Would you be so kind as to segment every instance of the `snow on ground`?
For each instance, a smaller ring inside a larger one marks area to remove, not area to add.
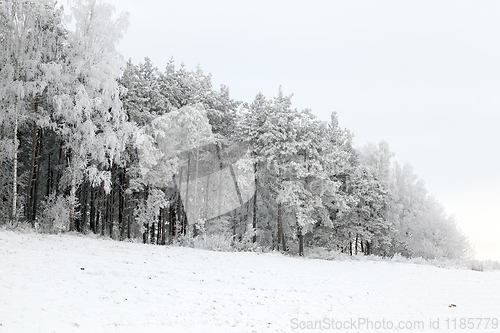
[[[462,318],[483,318],[482,322],[475,320],[475,331],[500,333],[500,328],[493,329],[494,320],[485,328],[486,318],[500,319],[500,271],[482,272],[382,261],[326,261],[283,256],[276,253],[223,253],[186,248],[146,245],[85,237],[77,235],[46,235],[0,231],[0,333],[9,332],[283,332],[344,331],[356,332],[391,331],[468,331],[460,328]],[[397,329],[400,324],[413,329]]]

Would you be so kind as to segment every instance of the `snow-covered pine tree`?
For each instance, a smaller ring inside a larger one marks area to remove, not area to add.
[[[214,138],[211,129],[205,110],[201,104],[186,106],[178,110],[172,111],[154,119],[151,124],[143,127],[137,132],[136,141],[139,155],[139,167],[141,174],[141,183],[152,188],[164,189],[168,186],[172,186],[173,175],[178,174],[179,188],[180,193],[184,193],[184,208],[190,224],[194,224],[200,218],[198,196],[198,166],[201,158],[200,153],[201,147],[214,142]],[[190,178],[194,178],[194,187],[190,182]],[[148,207],[156,210],[156,207]]]
[[[306,109],[299,114],[300,119],[297,125],[297,135],[296,140],[297,148],[297,154],[291,160],[289,164],[290,168],[285,176],[283,191],[281,192],[279,201],[292,211],[295,219],[295,225],[290,225],[299,239],[299,247],[298,251],[299,255],[303,255],[304,251],[304,235],[313,231],[313,227],[318,224],[324,224],[328,225],[328,219],[322,198],[326,191],[332,195],[336,190],[337,186],[330,180],[324,166],[329,156],[325,154],[327,151],[326,146],[327,128],[326,123],[315,118],[311,111]]]
[[[280,194],[285,191],[284,180],[285,174],[293,164],[293,159],[297,154],[299,149],[296,138],[299,119],[299,113],[296,109],[292,109],[291,96],[285,96],[280,88],[278,94],[272,101],[266,103],[263,97],[258,95],[254,103],[254,109],[249,112],[255,111],[255,115],[249,117],[249,122],[247,126],[250,136],[248,138],[253,140],[255,145],[255,153],[259,162],[259,187],[271,194],[270,198],[275,205],[274,209],[276,213],[276,227],[277,231],[273,240],[276,249],[286,251],[286,232],[290,229],[288,225],[284,223],[284,215],[283,204],[280,200]]]
[[[119,82],[128,90],[122,98],[124,108],[127,112],[130,121],[135,122],[137,126],[144,126],[151,123],[152,120],[171,110],[168,100],[162,91],[161,80],[162,75],[158,69],[153,64],[147,56],[139,65],[135,65],[129,60],[126,68]]]
[[[264,143],[260,138],[264,133],[264,123],[265,123],[270,102],[265,97],[262,93],[258,93],[251,104],[245,104],[243,108],[239,112],[236,130],[238,134],[238,140],[248,145],[250,154],[254,168],[254,173],[255,189],[252,204],[252,224],[253,234],[252,241],[257,243],[257,237],[258,215],[259,211],[258,206],[258,198],[263,196],[264,187],[260,186],[260,177],[264,178],[264,170],[263,165],[265,158],[262,154]],[[267,200],[261,200],[262,204],[266,204]]]

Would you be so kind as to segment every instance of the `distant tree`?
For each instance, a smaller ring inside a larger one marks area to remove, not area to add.
[[[387,186],[391,195],[388,204],[387,218],[394,227],[395,232],[393,236],[391,253],[399,253],[409,257],[420,256],[426,258],[457,258],[465,256],[468,252],[468,241],[458,229],[452,217],[447,216],[441,204],[427,192],[424,182],[415,175],[411,166],[406,163],[402,168],[398,162],[391,163],[391,158],[395,155],[389,149],[388,144],[382,141],[378,146],[370,143],[360,148],[360,161]]]
[[[377,176],[379,180],[383,182],[387,185],[389,185],[391,178],[391,158],[396,155],[390,151],[389,146],[385,141],[381,141],[377,146],[370,142],[360,148],[360,161],[366,166],[372,169]]]
[[[393,167],[393,186],[391,190],[393,194],[392,210],[396,218],[396,227],[398,231],[397,240],[398,247],[397,251],[408,257],[441,258],[461,258],[467,256],[470,251],[468,241],[457,227],[453,217],[447,215],[439,202],[427,192],[423,181],[418,179],[408,163],[402,167],[396,162]]]

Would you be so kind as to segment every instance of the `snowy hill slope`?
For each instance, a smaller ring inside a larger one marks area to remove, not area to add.
[[[418,331],[435,331],[436,325],[442,330],[455,327],[460,332],[461,318],[500,318],[500,272],[482,272],[399,263],[364,261],[326,261],[287,257],[277,254],[235,253],[212,252],[187,248],[155,246],[88,238],[76,235],[45,235],[0,231],[0,332],[269,332],[313,331],[301,328],[321,328],[327,332],[336,325],[352,332],[371,332],[393,327],[393,331],[408,331],[397,327],[411,327]],[[483,332],[500,331],[500,327],[494,328],[495,321],[490,320],[488,329],[476,320],[473,324]]]

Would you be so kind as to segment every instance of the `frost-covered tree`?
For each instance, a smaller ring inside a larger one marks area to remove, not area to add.
[[[113,164],[119,161],[133,127],[128,122],[119,97],[123,91],[117,82],[125,65],[115,46],[128,26],[127,14],[123,14],[117,19],[113,19],[113,6],[94,0],[74,0],[71,8],[75,21],[75,28],[70,34],[64,66],[65,75],[61,82],[60,92],[57,97],[57,132],[63,137],[70,156],[69,176],[70,190],[70,230],[75,230],[76,191],[84,176],[91,177],[90,181],[96,186],[103,184],[106,192],[110,192],[110,170]]]
[[[254,165],[256,190],[253,200],[253,228],[257,230],[257,217],[264,226],[266,221],[278,230],[274,235],[276,247],[286,249],[286,233],[299,240],[299,254],[303,253],[304,235],[313,231],[313,226],[330,223],[326,204],[336,196],[339,182],[330,176],[338,169],[343,159],[342,154],[334,145],[329,137],[327,124],[315,118],[309,110],[298,111],[291,108],[291,96],[285,97],[280,89],[278,97],[268,101],[260,92],[255,98],[252,104],[244,106],[238,124],[238,137],[248,144]]]
[[[173,58],[171,58],[164,71],[160,76],[159,80],[162,93],[167,100],[169,110],[180,108],[187,105],[193,105],[197,103],[202,103],[210,92],[212,88],[211,75],[206,75],[199,66],[193,71],[188,71],[183,63],[181,63],[180,68],[176,69]]]
[[[233,128],[235,112],[240,103],[230,98],[228,87],[223,85],[217,90],[213,89],[211,78],[211,74],[205,74],[201,67],[197,66],[195,70],[188,71],[183,63],[177,69],[173,59],[170,59],[163,73],[159,74],[159,87],[165,101],[166,108],[166,112],[189,105],[202,104],[207,112],[207,116],[212,127],[213,133],[226,137],[233,133]]]
[[[388,255],[391,247],[391,242],[394,235],[391,221],[387,220],[387,213],[389,206],[389,196],[388,189],[376,178],[374,174],[359,164],[349,172],[341,189],[345,194],[345,207],[343,212],[337,216],[333,223],[335,232],[334,237],[342,250],[357,253],[359,247],[364,254],[377,254]]]
[[[20,0],[5,0],[0,7],[0,38],[2,45],[0,52],[0,95],[2,99],[2,105],[0,109],[0,119],[2,130],[1,144],[7,159],[12,160],[12,173],[11,218],[17,221],[18,199],[18,133],[19,125],[25,121],[28,113],[26,100],[27,96],[36,96],[41,94],[47,86],[47,79],[45,73],[49,69],[43,65],[43,58],[49,54],[52,41],[49,36],[51,29],[47,26],[53,24],[55,2],[47,0],[34,1]]]
[[[260,195],[262,205],[269,202],[263,198],[266,196],[264,182],[260,186],[260,178],[265,178],[265,174],[263,166],[266,158],[262,154],[265,144],[261,137],[264,133],[264,127],[270,103],[262,93],[258,93],[251,104],[246,104],[240,111],[237,124],[238,140],[248,145],[253,164],[254,164],[255,190],[252,203],[252,228],[254,233],[252,239],[254,243],[257,241],[258,201]]]
[[[377,146],[370,142],[360,148],[360,154],[359,154],[361,163],[371,168],[377,175],[379,179],[387,185],[389,185],[390,181],[391,171],[391,158],[396,155],[390,151],[388,143],[382,140]]]
[[[286,207],[292,210],[295,220],[294,229],[299,240],[298,254],[303,256],[304,248],[304,235],[313,232],[314,227],[320,225],[332,225],[323,200],[335,195],[339,185],[331,180],[327,171],[332,163],[327,138],[327,123],[315,118],[311,111],[307,109],[299,113],[299,121],[297,125],[297,134],[296,138],[297,152],[290,162],[288,171],[285,175],[283,190],[280,194],[280,202],[284,203]]]
[[[397,251],[408,257],[441,258],[461,258],[469,254],[470,248],[466,238],[457,227],[453,217],[446,214],[442,205],[426,191],[424,182],[415,175],[411,166],[407,163],[402,167],[395,162],[392,170],[392,186],[391,190],[393,199],[391,206],[391,210],[395,217],[395,224],[398,231],[396,239]]]
[[[151,185],[158,187],[164,187],[171,181],[174,174],[179,172],[180,163],[187,163],[184,161],[179,161],[180,154],[191,150],[197,150],[202,146],[207,144],[213,142],[213,136],[211,131],[211,127],[208,121],[205,110],[201,104],[191,106],[187,106],[154,119],[151,124],[140,129],[136,135],[136,143],[139,153],[139,165],[144,184]]]
[[[127,112],[130,121],[134,122],[139,126],[143,126],[148,124],[154,119],[171,110],[169,103],[162,90],[161,81],[162,74],[152,63],[150,59],[146,57],[143,62],[138,65],[134,65],[129,59],[127,66],[119,82],[128,90],[122,98],[124,108]]]
[[[237,142],[239,134],[236,129],[236,110],[241,104],[241,102],[235,101],[230,97],[229,88],[222,84],[219,90],[213,90],[204,98],[203,103],[207,111],[207,116],[212,127],[213,133],[217,135],[220,141],[223,138],[230,139]]]
[[[172,179],[177,173],[179,192],[183,192],[183,179],[185,179],[184,202],[184,209],[188,217],[188,222],[193,225],[199,218],[199,205],[197,192],[199,187],[198,180],[198,173],[201,156],[201,147],[213,142],[214,140],[211,128],[205,110],[201,104],[186,106],[156,118],[148,125],[141,128],[136,135],[136,144],[138,151],[140,176],[142,185],[158,189],[164,189],[172,186]],[[151,207],[145,204],[143,209],[145,213],[150,215],[150,210],[157,210],[166,206]],[[194,178],[194,194],[190,188],[190,177]],[[191,170],[196,170],[192,175]]]
[[[234,127],[235,111],[239,104],[230,98],[228,88],[222,85],[220,91],[212,90],[211,75],[205,75],[199,66],[191,72],[182,64],[177,69],[172,58],[163,72],[158,71],[146,57],[144,62],[136,66],[129,61],[126,69],[120,81],[127,89],[127,93],[122,97],[123,105],[132,122],[145,130],[151,127],[152,123],[169,118],[169,114],[185,107],[198,105],[203,107],[219,146],[229,146],[233,145],[231,137],[236,134]],[[131,180],[129,192],[133,192],[137,204],[148,196],[148,188],[144,186],[144,178],[140,171],[140,160],[136,147],[131,146],[127,150],[129,157],[129,164],[127,173]],[[163,212],[159,215],[168,215],[171,226],[181,220],[185,222],[184,210],[181,204],[179,189],[168,188],[171,204],[176,200],[177,204],[169,206],[170,210],[167,214]],[[176,136],[170,136],[169,139],[176,141]],[[168,183],[163,182],[164,187]],[[173,229],[168,232],[175,232]],[[196,156],[196,152],[191,157]],[[194,158],[192,162],[197,162]]]
[[[124,63],[115,48],[128,24],[126,14],[114,19],[112,7],[98,0],[71,0],[72,16],[75,21],[70,32],[62,23],[62,10],[51,0],[6,0],[0,3],[0,220],[15,219],[24,204],[25,217],[44,230],[83,230],[89,218],[91,230],[113,236],[113,225],[118,221],[121,239],[142,234],[144,240],[164,244],[168,220],[170,236],[193,230],[195,235],[209,230],[233,237],[233,244],[254,243],[285,251],[298,245],[298,253],[303,254],[305,245],[326,246],[351,253],[362,252],[368,254],[458,258],[466,253],[468,243],[438,201],[429,195],[410,167],[391,163],[392,154],[387,143],[354,149],[350,131],[340,128],[337,114],[333,113],[329,123],[319,121],[307,110],[299,112],[292,107],[291,96],[285,96],[280,89],[277,97],[268,100],[261,94],[238,110],[241,104],[230,97],[228,86],[213,89],[210,75],[198,68],[189,71],[183,64],[176,68],[172,59],[161,73],[147,57],[141,64]],[[47,170],[46,183],[39,180]]]
[[[360,149],[360,160],[364,165],[388,186],[390,194],[388,214],[387,218],[394,227],[395,231],[392,242],[392,253],[398,253],[410,257],[420,256],[426,258],[457,258],[465,256],[468,252],[468,244],[466,239],[458,229],[452,217],[446,214],[441,204],[429,194],[425,187],[424,182],[415,175],[412,168],[408,163],[403,166],[396,162],[391,163],[391,159],[394,154],[390,151],[387,143],[381,142],[378,146],[369,143]]]
[[[268,196],[266,208],[268,213],[275,214],[277,232],[273,234],[273,242],[277,249],[287,250],[286,241],[286,233],[289,227],[284,221],[284,209],[283,205],[285,198],[282,194],[290,189],[284,182],[285,173],[292,167],[299,148],[297,140],[297,131],[300,118],[300,114],[296,109],[292,109],[291,96],[285,96],[280,87],[278,96],[269,102],[261,93],[257,95],[254,101],[243,114],[244,118],[239,126],[243,141],[250,144],[251,153],[256,167],[257,182],[256,191],[260,191],[261,197]],[[256,195],[253,200],[258,200]]]
[[[323,139],[320,157],[322,172],[326,177],[328,190],[322,196],[322,202],[327,219],[323,217],[324,225],[317,224],[312,236],[313,244],[335,248],[351,253],[359,250],[365,253],[371,253],[382,248],[385,254],[392,235],[392,230],[389,222],[386,217],[388,204],[387,186],[383,186],[373,172],[360,164],[358,155],[352,144],[352,135],[348,130],[340,128],[337,113],[332,113],[330,122],[322,135]]]

